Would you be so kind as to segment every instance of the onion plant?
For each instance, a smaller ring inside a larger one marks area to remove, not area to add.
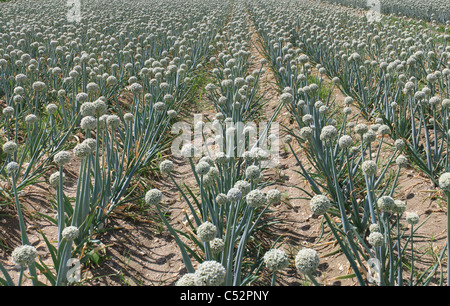
[[[246,66],[239,66],[248,57],[240,55],[248,53],[248,36],[242,34],[247,32],[246,16],[242,6],[234,4],[231,25],[220,38],[228,41],[216,43],[220,58],[210,60],[213,64],[213,73],[220,85],[208,84],[207,89],[217,111],[216,118],[211,124],[212,135],[204,128],[199,133],[200,139],[207,139],[213,135],[214,141],[212,148],[206,145],[198,148],[191,144],[186,144],[181,151],[189,164],[195,180],[195,186],[179,185],[172,173],[174,164],[168,159],[159,164],[161,172],[169,177],[176,186],[189,208],[186,212],[186,230],[175,229],[166,218],[160,203],[160,191],[156,189],[149,190],[145,197],[148,205],[156,205],[160,216],[175,239],[181,251],[188,275],[194,275],[195,283],[199,285],[209,282],[209,278],[217,276],[201,274],[202,266],[214,262],[219,263],[224,274],[216,285],[232,285],[239,286],[253,283],[257,278],[263,262],[262,254],[248,249],[254,236],[265,227],[266,222],[263,216],[272,204],[280,201],[282,195],[276,188],[264,193],[260,190],[268,184],[263,180],[262,171],[269,158],[261,147],[263,137],[267,137],[266,129],[253,145],[245,140],[244,150],[240,149],[239,140],[249,136],[249,128],[237,129],[238,122],[244,119],[244,126],[251,119],[256,120],[256,111],[260,106],[261,99],[256,91],[261,69],[251,77],[244,77],[247,72]],[[281,108],[278,108],[266,127],[269,127]],[[179,283],[184,284],[187,276],[183,276]],[[195,270],[193,261],[201,265]],[[245,264],[251,257],[252,265]],[[230,54],[225,50],[228,46]]]

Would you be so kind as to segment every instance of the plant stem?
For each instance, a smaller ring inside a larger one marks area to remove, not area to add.
[[[311,274],[307,274],[308,277],[315,286],[321,286]]]
[[[274,270],[272,276],[271,282],[271,286],[274,286],[276,281],[276,278],[277,270]]]
[[[409,286],[411,286],[413,282],[414,263],[414,256],[413,241],[413,237],[414,229],[413,231],[413,226],[411,223],[411,232],[410,236],[411,246],[411,268],[410,279]]]

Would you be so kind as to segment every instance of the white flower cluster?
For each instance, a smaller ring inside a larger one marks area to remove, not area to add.
[[[219,238],[215,238],[209,242],[210,248],[212,254],[216,255],[220,253],[224,250],[225,246],[223,239]]]
[[[54,162],[60,167],[61,167],[69,163],[71,159],[71,155],[70,152],[66,151],[62,151],[55,154],[54,158]]]
[[[159,167],[161,174],[166,175],[173,171],[174,167],[174,165],[172,161],[168,160],[165,160],[161,162]]]
[[[247,204],[251,207],[256,208],[263,206],[267,201],[267,197],[266,196],[261,190],[256,189],[251,191],[246,195],[246,200]]]
[[[364,161],[361,166],[363,173],[368,176],[372,176],[376,175],[377,171],[377,164],[372,160],[366,160],[368,161]]]
[[[68,241],[72,241],[76,239],[79,235],[79,230],[77,227],[73,226],[69,226],[65,228],[64,229],[62,232],[62,238]]]
[[[8,141],[4,143],[2,148],[5,153],[10,155],[15,153],[17,151],[18,147],[18,146],[15,142],[11,141]]]
[[[330,208],[331,204],[330,200],[324,195],[318,194],[320,195],[315,195],[310,201],[310,207],[314,214],[317,215],[321,215],[325,214],[328,210]]]
[[[305,248],[300,250],[297,254],[295,258],[295,265],[298,271],[303,274],[307,275],[311,275],[314,274],[318,267],[320,260],[318,255],[316,251],[312,249],[308,248]]]
[[[18,163],[13,161],[11,162],[9,162],[6,167],[6,170],[9,175],[12,176],[16,174],[20,167]]]
[[[374,247],[381,247],[384,243],[384,236],[379,232],[373,232],[368,236],[368,240],[369,244],[373,246]]]
[[[184,274],[180,279],[179,278],[175,284],[177,286],[194,286],[196,285],[195,280],[195,274],[193,273],[186,273],[188,274]]]
[[[395,206],[395,201],[392,197],[388,196],[382,196],[377,200],[378,208],[383,212],[390,212],[394,210],[396,205]]]
[[[208,221],[207,221],[203,223],[197,228],[197,235],[202,242],[209,242],[216,238],[217,232],[217,228],[215,225]]]
[[[223,284],[225,280],[226,275],[226,271],[224,267],[219,263],[215,261],[206,261],[201,263],[197,269],[194,274],[194,282],[196,286],[219,286]]]
[[[160,190],[156,189],[150,189],[145,195],[145,203],[149,205],[155,205],[160,203],[162,199],[162,193]]]
[[[273,271],[281,270],[287,267],[289,263],[289,260],[287,255],[285,251],[278,249],[271,249],[264,254],[263,261],[267,268]]]
[[[337,128],[331,125],[328,125],[323,128],[320,135],[320,139],[326,143],[329,144],[337,137],[338,133]]]
[[[50,185],[55,188],[57,188],[59,186],[60,180],[60,172],[58,171],[50,175],[49,180]],[[63,176],[62,181],[64,184],[66,177],[64,173],[63,172]]]
[[[12,258],[15,263],[24,267],[27,266],[31,265],[34,261],[37,255],[37,252],[36,248],[30,245],[23,245],[14,249],[12,253]]]

